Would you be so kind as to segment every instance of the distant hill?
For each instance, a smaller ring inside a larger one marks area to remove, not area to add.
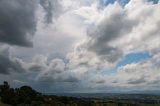
[[[144,93],[140,92],[142,93],[48,93],[45,95],[50,95],[65,96],[69,97],[84,98],[102,98],[100,99],[111,97],[125,97],[123,98],[128,97],[135,97],[140,96],[138,97],[143,96],[160,96],[160,94],[159,93],[155,93],[147,92],[149,93]]]

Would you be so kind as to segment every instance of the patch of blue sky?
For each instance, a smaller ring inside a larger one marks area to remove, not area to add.
[[[105,5],[112,4],[117,0],[102,0],[104,6]]]
[[[114,68],[109,68],[111,69],[106,68],[98,69],[100,70],[94,69],[87,70],[89,71],[86,73],[90,74],[101,75],[108,75],[109,76],[116,75],[116,67]]]
[[[117,71],[116,67],[115,68],[107,69],[105,69],[105,68],[100,71],[100,74],[105,75],[112,76],[116,75],[117,72],[116,69]]]
[[[140,52],[136,53],[132,53],[128,54],[123,58],[122,59],[122,60],[118,62],[117,67],[125,66],[125,65],[133,63],[136,63],[140,61],[148,59],[152,57],[148,52]]]
[[[129,3],[130,0],[118,0],[120,4],[124,7],[125,5]]]
[[[113,76],[117,74],[117,68],[123,66],[127,65],[128,64],[135,63],[148,59],[152,57],[148,52],[139,52],[135,53],[132,53],[128,54],[125,56],[123,56],[125,57],[121,59],[116,66],[116,67],[109,69],[105,69],[105,68],[100,71],[100,72],[102,75],[106,75]]]
[[[102,5],[105,6],[109,5],[110,4],[115,4],[113,3],[117,1],[123,8],[126,4],[128,4],[130,0],[101,0]],[[146,1],[150,2],[154,4],[156,4],[160,1],[158,0],[148,0]]]
[[[104,6],[106,6],[110,4],[115,4],[113,3],[117,1],[118,2],[119,2],[120,5],[124,6],[131,0],[102,0]]]

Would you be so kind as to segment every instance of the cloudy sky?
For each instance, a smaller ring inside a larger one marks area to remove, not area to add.
[[[160,89],[160,1],[156,0],[79,0],[0,0],[0,84],[5,80],[9,82],[14,87],[18,87],[22,85],[29,85],[39,91],[48,93],[51,92],[127,92],[132,92],[136,91],[140,92],[147,91],[156,91]]]

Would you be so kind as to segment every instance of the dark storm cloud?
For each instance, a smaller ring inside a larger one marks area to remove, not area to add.
[[[17,58],[13,58],[11,57],[8,49],[4,49],[6,50],[1,50],[0,53],[0,74],[10,74],[12,72],[23,72],[24,70],[23,66],[22,65],[22,61],[21,60]]]
[[[45,23],[49,24],[50,23],[52,22],[52,18],[57,16],[58,12],[56,12],[55,11],[59,11],[58,10],[60,6],[58,1],[56,0],[0,0],[0,42],[6,43],[12,45],[24,46],[29,47],[33,45],[32,42],[33,44],[32,40],[35,32],[36,31],[37,21],[36,11],[39,3],[43,8],[45,11]],[[53,9],[54,11],[54,15],[53,13]]]
[[[0,42],[2,42],[7,43],[12,45],[27,46],[32,46],[32,38],[36,30],[36,20],[35,13],[37,5],[37,0],[1,0],[0,3]]]

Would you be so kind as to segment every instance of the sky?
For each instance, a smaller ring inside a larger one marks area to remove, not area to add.
[[[23,85],[29,85],[40,92],[49,93],[110,93],[133,92],[156,91],[160,89],[160,17],[160,1],[156,0],[0,0],[0,84],[4,81],[8,81],[12,87],[19,87]]]

